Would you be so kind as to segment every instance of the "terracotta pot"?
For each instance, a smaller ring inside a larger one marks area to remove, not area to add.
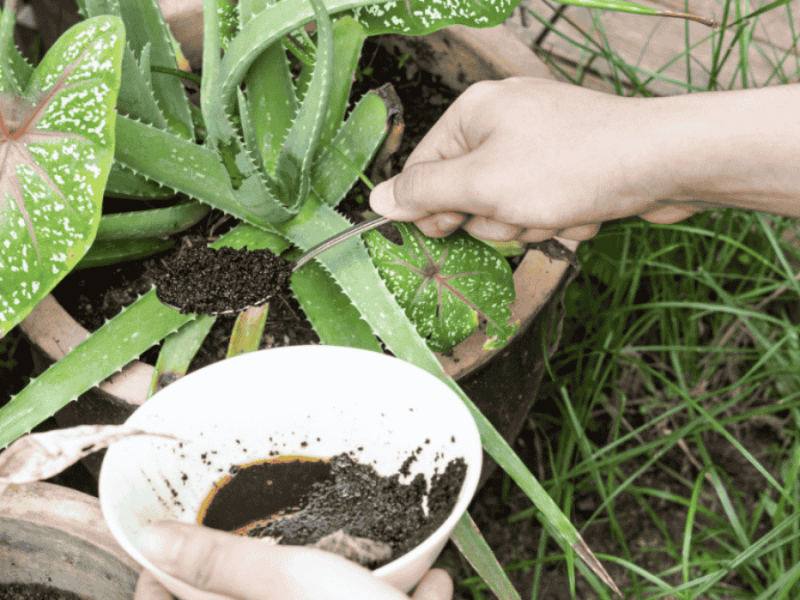
[[[514,340],[499,351],[484,351],[485,333],[477,332],[449,352],[439,356],[445,372],[456,379],[465,391],[507,440],[513,441],[521,429],[535,397],[544,370],[541,352],[541,327],[544,321],[552,320],[551,310],[555,295],[564,282],[569,265],[566,261],[548,257],[538,251],[529,251],[514,274],[517,298],[512,308],[514,318],[520,320],[520,329]],[[442,76],[444,82],[461,91],[475,81],[521,75],[551,77],[549,70],[504,26],[480,30],[455,26],[424,37],[383,36],[383,43],[402,52],[412,52],[424,68]],[[56,418],[61,426],[89,423],[120,423],[145,401],[154,367],[135,361],[57,413]],[[47,296],[21,324],[21,329],[47,363],[57,361],[72,347],[85,339],[89,333],[69,316],[52,296]],[[173,29],[187,56],[194,57],[200,54],[202,11],[195,10],[200,0],[161,1],[167,19],[182,25]],[[96,476],[102,457],[100,453],[85,458],[85,464]],[[482,482],[487,478],[496,465],[487,459]],[[577,243],[564,241],[566,246],[575,251]]]
[[[140,568],[116,542],[104,521],[97,498],[61,486],[40,482],[33,484],[8,487],[0,500],[0,583],[40,583],[73,592],[88,600],[132,600]]]

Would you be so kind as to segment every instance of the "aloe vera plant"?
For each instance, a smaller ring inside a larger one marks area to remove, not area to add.
[[[81,137],[91,140],[86,150],[99,157],[82,165],[95,178],[90,213],[49,283],[31,276],[42,292],[19,303],[10,318],[3,314],[3,299],[25,287],[0,269],[0,328],[10,329],[81,257],[97,235],[95,264],[114,259],[119,239],[143,238],[151,251],[156,238],[176,232],[205,215],[212,206],[242,221],[214,244],[238,248],[305,251],[351,224],[334,209],[381,146],[387,127],[388,108],[380,94],[367,93],[346,116],[351,79],[365,36],[393,31],[417,36],[455,23],[486,27],[504,21],[518,0],[491,3],[450,1],[434,5],[420,0],[378,3],[373,0],[239,0],[204,0],[204,51],[200,109],[190,104],[178,76],[174,44],[155,0],[80,0],[85,21],[68,32],[35,70],[19,57],[8,36],[14,20],[6,10],[0,31],[3,130],[0,152],[36,155],[42,121],[26,120],[27,150],[16,150],[20,136],[6,126],[20,112],[6,112],[6,105],[17,107],[60,98],[57,92],[72,93],[70,75],[45,77],[47,65],[57,64],[63,74],[76,59],[59,59],[69,40],[108,36],[100,27],[116,32],[113,44],[104,41],[111,65],[104,100],[104,146],[88,137],[91,128],[60,129],[59,152]],[[322,342],[382,351],[381,343],[395,355],[443,378],[461,397],[476,418],[485,448],[532,498],[554,538],[573,549],[586,561],[578,566],[592,579],[591,568],[609,585],[613,584],[574,528],[503,439],[452,379],[445,377],[433,350],[446,350],[469,334],[483,315],[489,323],[487,347],[502,345],[515,330],[508,308],[514,289],[507,263],[494,249],[462,233],[443,240],[428,240],[412,225],[403,225],[403,246],[393,245],[374,232],[331,249],[293,275],[291,287]],[[183,314],[160,303],[152,290],[103,326],[0,409],[0,447],[4,447],[154,345],[163,342],[152,392],[183,374],[215,318]],[[0,239],[31,258],[35,246],[23,251],[6,224],[18,235],[38,231],[36,221],[13,221],[4,215],[35,200],[14,200],[13,180],[4,165],[0,182]],[[100,218],[101,178],[107,197],[162,198],[178,195],[182,202],[167,208]],[[250,314],[234,330],[235,340],[258,339],[248,328],[263,326],[263,315]],[[298,77],[292,77],[286,47],[303,61]],[[315,40],[305,32],[304,24],[316,21]],[[89,50],[75,56],[98,64]],[[48,173],[43,161],[32,172]],[[117,114],[111,111],[118,88]],[[302,50],[290,40],[302,40]]]

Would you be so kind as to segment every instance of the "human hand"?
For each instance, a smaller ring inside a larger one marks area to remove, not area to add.
[[[137,545],[146,557],[165,572],[199,588],[240,600],[409,600],[406,595],[375,578],[369,570],[337,555],[316,549],[304,547],[268,545],[261,541],[200,526],[172,521],[160,521],[145,528],[137,539]],[[416,589],[412,600],[452,600],[453,584],[446,572],[436,569],[428,572]],[[171,595],[148,571],[142,570],[133,600],[171,600]]]
[[[656,117],[645,99],[622,98],[544,79],[526,77],[482,82],[469,87],[451,106],[411,154],[401,173],[376,187],[369,200],[374,211],[396,221],[414,221],[428,237],[446,236],[460,226],[479,238],[498,241],[518,240],[535,242],[557,236],[582,241],[595,235],[603,221],[634,215],[659,223],[670,223],[687,217],[701,209],[685,203],[665,201],[671,182],[658,158],[658,142],[648,137],[648,128]]]

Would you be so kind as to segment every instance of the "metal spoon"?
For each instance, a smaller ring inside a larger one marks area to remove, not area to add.
[[[349,228],[315,246],[300,256],[291,266],[290,273],[294,273],[308,262],[327,250],[355,236],[391,221],[387,217],[376,216]],[[223,315],[234,314],[250,308],[265,304],[274,294],[274,285],[269,287],[269,291],[265,290],[266,296],[252,301],[248,301],[246,305],[234,305],[222,310],[193,310],[197,307],[198,299],[188,303],[184,306],[177,306],[169,301],[169,293],[168,286],[173,283],[180,284],[180,280],[169,279],[156,280],[156,293],[160,301],[166,305],[184,312],[195,312],[200,314],[217,315]],[[226,289],[241,289],[250,284],[241,277],[233,277]],[[204,285],[197,285],[198,288],[207,289]],[[209,293],[209,297],[214,297],[214,293]],[[204,299],[199,301],[202,305]],[[167,295],[166,300],[162,295]]]
[[[380,216],[376,216],[355,225],[328,239],[313,247],[298,258],[292,269],[292,273],[296,272],[302,266],[323,252],[342,242],[347,240],[359,234],[373,229],[390,222],[388,218]]]

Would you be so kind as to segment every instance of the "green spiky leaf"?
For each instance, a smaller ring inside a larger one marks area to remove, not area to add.
[[[121,61],[125,35],[122,23],[116,17],[100,17],[77,24],[60,38],[34,72],[24,93],[18,96],[7,90],[0,92],[0,243],[3,247],[0,257],[0,337],[23,318],[79,261],[93,241],[100,219],[103,191],[113,158],[115,114],[113,109],[120,84]]]
[[[413,224],[397,223],[403,239],[403,245],[393,244],[375,231],[367,233],[366,239],[375,263],[388,286],[417,328],[420,335],[427,340],[432,350],[441,352],[449,350],[472,333],[478,325],[479,315],[487,319],[488,347],[501,347],[518,328],[519,323],[510,323],[511,313],[509,304],[515,299],[513,277],[508,263],[500,253],[461,230],[446,238],[427,238]]]

